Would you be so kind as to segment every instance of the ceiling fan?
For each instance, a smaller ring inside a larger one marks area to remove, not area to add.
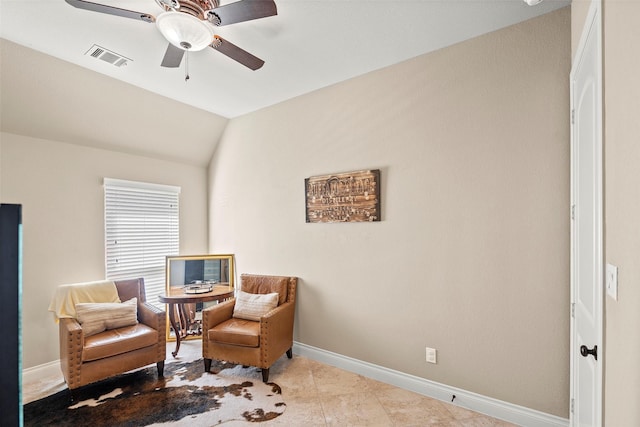
[[[216,27],[277,15],[277,9],[273,0],[241,0],[220,6],[218,0],[154,0],[164,11],[156,17],[150,14],[82,0],[64,0],[73,7],[91,11],[129,18],[149,23],[155,23],[158,29],[169,43],[162,62],[161,66],[174,68],[179,67],[186,52],[201,51],[208,46],[245,66],[253,70],[258,70],[265,62],[214,33]]]

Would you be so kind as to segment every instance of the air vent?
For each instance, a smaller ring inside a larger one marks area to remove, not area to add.
[[[84,54],[102,60],[117,67],[126,66],[128,62],[132,60],[98,45],[94,45]]]

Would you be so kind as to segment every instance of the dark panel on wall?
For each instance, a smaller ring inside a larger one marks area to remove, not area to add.
[[[0,354],[0,362],[3,372],[0,376],[0,413],[2,417],[0,424],[8,426],[17,426],[21,424],[22,405],[21,400],[21,341],[20,318],[20,305],[21,223],[21,205],[0,204],[0,323],[4,332],[2,350]]]

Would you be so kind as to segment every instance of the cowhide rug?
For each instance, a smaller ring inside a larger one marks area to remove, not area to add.
[[[74,391],[74,402],[70,401],[69,391],[65,390],[39,400],[24,405],[24,426],[88,426],[95,427],[168,425],[173,426],[213,426],[233,420],[256,422],[270,420],[282,414],[286,407],[282,399],[280,387],[274,383],[262,383],[260,374],[255,373],[256,369],[213,361],[210,373],[205,373],[202,359],[190,362],[166,364],[163,378],[158,378],[155,366],[121,375]]]

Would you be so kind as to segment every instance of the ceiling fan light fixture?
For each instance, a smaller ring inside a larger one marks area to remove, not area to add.
[[[170,11],[160,14],[156,19],[156,26],[165,38],[173,45],[181,49],[191,51],[199,51],[204,49],[211,44],[214,38],[214,33],[213,29],[207,22],[203,21],[192,15],[185,13]]]

